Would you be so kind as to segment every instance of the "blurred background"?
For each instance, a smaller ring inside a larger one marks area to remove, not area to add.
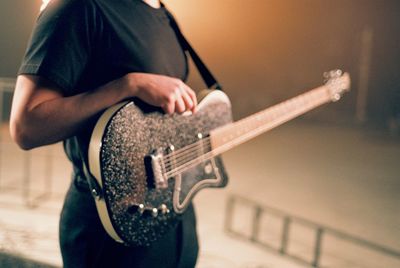
[[[308,113],[223,155],[232,182],[225,190],[202,191],[195,200],[199,219],[199,233],[202,245],[199,267],[400,267],[400,122],[400,3],[395,0],[338,0],[334,1],[312,0],[164,0],[175,15],[185,35],[224,87],[231,100],[235,120],[321,85],[323,72],[338,68],[350,73],[352,81],[351,90],[338,103],[326,105]],[[0,5],[0,91],[2,130],[0,139],[0,250],[5,252],[4,263],[15,257],[22,263],[28,258],[44,265],[62,265],[57,242],[58,215],[69,180],[69,165],[63,154],[60,144],[25,152],[20,151],[9,139],[7,127],[14,80],[42,2],[41,0],[1,0]],[[193,67],[189,83],[196,91],[204,87]]]

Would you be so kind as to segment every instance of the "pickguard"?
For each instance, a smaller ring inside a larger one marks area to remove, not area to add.
[[[222,172],[223,168],[220,163],[220,167],[218,166],[218,162],[214,157],[195,166],[179,175],[175,177],[175,186],[173,198],[173,206],[176,213],[181,213],[185,210],[196,193],[200,190],[207,187],[222,187],[226,185],[222,182],[227,180],[226,174]]]

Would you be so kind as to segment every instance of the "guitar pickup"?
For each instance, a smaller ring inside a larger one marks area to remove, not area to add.
[[[145,162],[146,171],[149,181],[148,179],[148,184],[150,187],[154,187],[157,189],[163,189],[168,188],[168,179],[165,175],[165,167],[163,159],[163,154],[159,151],[161,150],[155,150],[154,152],[149,155],[146,156],[144,160]]]

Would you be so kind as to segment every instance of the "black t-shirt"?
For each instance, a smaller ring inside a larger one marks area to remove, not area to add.
[[[167,75],[185,80],[188,72],[186,57],[170,24],[166,8],[155,9],[140,0],[52,0],[38,18],[36,27],[18,74],[31,74],[45,77],[59,86],[65,96],[69,96],[92,90],[129,72],[143,72]],[[75,138],[71,138],[65,141],[66,152],[76,168],[80,168],[80,159]],[[85,153],[86,148],[96,117],[92,122],[77,135]]]

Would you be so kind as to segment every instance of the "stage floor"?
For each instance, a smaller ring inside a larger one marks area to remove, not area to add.
[[[318,125],[295,121],[263,135],[223,155],[230,178],[230,183],[226,189],[211,189],[200,192],[195,200],[201,249],[198,267],[238,267],[242,268],[305,267],[299,263],[273,252],[234,237],[226,233],[223,227],[227,199],[230,194],[245,196],[260,203],[375,242],[395,249],[400,250],[400,169],[398,160],[400,155],[400,140],[377,131],[368,131],[352,127],[334,127],[326,125]],[[0,250],[56,266],[62,266],[58,243],[58,219],[64,195],[70,180],[69,175],[70,165],[63,155],[61,144],[31,151],[28,156],[11,144],[3,128],[0,168]],[[350,254],[341,260],[340,256],[335,261],[330,263],[329,267],[395,267],[389,260],[385,266],[368,266],[374,262],[364,255],[358,263],[357,257]],[[52,194],[37,202],[32,201],[34,197],[45,191]],[[27,170],[31,172],[31,180],[26,180]],[[37,207],[27,208],[27,202]],[[237,215],[244,219],[248,215]]]

